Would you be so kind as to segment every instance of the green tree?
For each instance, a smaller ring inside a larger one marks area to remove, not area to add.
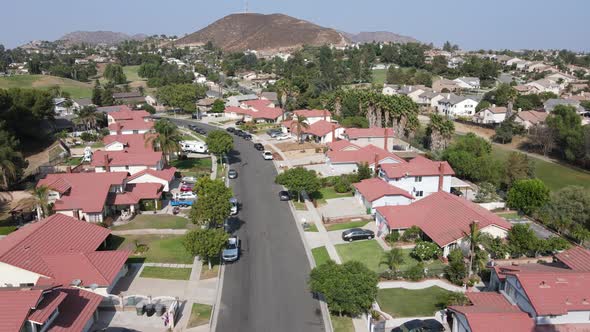
[[[474,265],[474,261],[476,257],[476,252],[479,251],[479,246],[481,238],[481,233],[479,229],[477,221],[472,221],[470,224],[469,231],[468,233],[464,232],[464,236],[469,242],[470,248],[469,257],[469,268],[468,266],[469,275],[471,276],[473,272],[476,272],[474,267],[478,265]]]
[[[376,273],[370,270],[362,263],[355,261],[350,261],[338,266],[334,261],[329,261],[315,268],[311,271],[309,285],[312,292],[320,293],[326,301],[331,311],[339,313],[340,315],[345,314],[356,316],[368,312],[377,296],[378,285],[378,277]]]
[[[533,159],[526,154],[518,152],[511,152],[506,160],[504,170],[503,185],[506,190],[510,189],[515,182],[519,180],[533,178],[535,177],[535,163]]]
[[[486,251],[490,254],[491,258],[496,259],[505,259],[507,254],[509,253],[509,249],[502,239],[498,237],[494,237],[487,233],[482,233],[480,236],[480,242]]]
[[[476,182],[488,182],[494,184],[498,184],[500,180],[503,167],[502,162],[498,160],[491,155],[491,143],[484,139],[479,137],[472,133],[457,138],[443,153],[442,157],[449,162],[458,176]]]
[[[105,69],[103,76],[109,81],[114,83],[115,84],[124,84],[128,81],[123,71],[123,69],[121,65],[115,64],[108,64]]]
[[[204,98],[206,94],[207,89],[204,85],[186,84],[171,84],[159,88],[157,92],[157,98],[165,105],[176,108],[180,108],[185,112],[194,112],[196,109],[196,104],[197,100]]]
[[[587,228],[590,223],[590,189],[579,186],[567,186],[556,192],[551,192],[549,202],[545,205],[536,213],[536,217],[545,224],[555,229],[560,234],[568,234],[574,237],[580,242],[586,239],[583,232],[579,232],[578,236],[583,234],[582,238],[576,237],[574,230],[579,231]]]
[[[468,297],[463,293],[459,292],[451,292],[447,297],[445,302],[446,306],[460,306],[469,305],[470,301]]]
[[[212,267],[212,260],[219,256],[220,253],[228,240],[229,236],[222,228],[216,228],[202,229],[200,228],[189,231],[184,237],[182,241],[185,250],[193,256],[198,256],[207,261],[210,271]]]
[[[102,106],[102,90],[99,82],[96,80],[94,87],[92,91],[92,102],[93,104],[98,106]]]
[[[209,132],[206,139],[206,143],[210,152],[219,157],[223,155],[228,154],[233,148],[233,139],[231,135],[226,132],[222,130],[215,130],[210,132]]]
[[[278,175],[275,180],[276,183],[284,186],[290,191],[297,192],[299,201],[301,199],[301,194],[304,190],[308,195],[311,195],[318,191],[321,187],[320,181],[315,171],[306,169],[302,167],[294,167],[296,168],[291,168]]]
[[[49,201],[48,203],[49,195],[49,187],[43,185],[34,188],[32,192],[36,207],[38,219],[41,219],[49,216],[51,211],[50,210]]]
[[[88,130],[95,129],[100,122],[104,119],[104,114],[96,112],[96,107],[92,106],[85,106],[80,109],[74,110],[75,116],[73,122],[78,125],[83,125],[87,131]]]
[[[546,119],[546,125],[551,129],[555,136],[555,141],[559,151],[561,152],[562,158],[570,162],[576,162],[581,161],[585,154],[584,129],[581,123],[581,118],[576,112],[574,106],[558,105],[554,109]]]
[[[231,206],[230,199],[234,196],[231,188],[226,187],[222,180],[212,180],[208,177],[202,177],[197,180],[193,190],[197,195],[198,199],[192,206],[190,217],[193,223],[204,226],[215,227],[222,225],[225,219],[230,216]]]
[[[18,151],[19,143],[15,137],[6,131],[0,129],[0,174],[2,177],[2,189],[7,190],[11,187],[13,183],[17,182],[23,174],[23,170],[27,167],[28,163],[24,158],[21,152]]]
[[[309,124],[306,117],[302,115],[296,115],[294,119],[295,126],[297,138],[297,142],[300,144],[303,143],[301,139],[303,133],[305,129],[309,128]]]
[[[392,249],[383,253],[382,258],[379,265],[386,265],[391,272],[395,274],[398,270],[399,266],[404,263],[404,257],[402,249],[398,248],[392,248]]]
[[[546,203],[549,199],[549,188],[544,183],[544,182],[538,179],[526,179],[522,180],[517,180],[507,193],[507,204],[511,207],[530,215]]]
[[[157,135],[150,133],[144,133],[145,142],[146,146],[152,146],[163,153],[166,159],[166,163],[170,161],[170,156],[181,151],[180,141],[182,140],[182,136],[176,125],[167,119],[160,119],[153,125]]]
[[[454,122],[452,120],[445,118],[439,114],[434,113],[430,115],[430,121],[427,127],[427,131],[426,132],[429,138],[429,145],[432,151],[437,152],[444,150],[448,145],[452,138],[455,132]]]
[[[352,116],[350,117],[346,117],[341,120],[340,123],[343,127],[348,128],[369,128],[369,124],[367,119],[363,117],[359,116]]]
[[[445,274],[447,279],[451,282],[456,285],[462,286],[466,277],[468,273],[468,270],[465,264],[463,254],[460,249],[453,249],[448,256],[449,265],[445,268]]]
[[[214,113],[223,113],[225,109],[225,102],[222,100],[224,99],[216,99],[212,105],[211,112]]]
[[[416,243],[416,244],[411,253],[412,257],[413,257],[420,261],[428,261],[432,259],[436,258],[441,255],[441,251],[437,244],[432,242],[424,241],[420,241]]]
[[[518,93],[513,87],[508,84],[503,84],[498,85],[496,89],[489,92],[484,95],[483,100],[487,101],[492,104],[500,106],[507,106],[509,102],[513,102],[517,97]]]
[[[538,245],[538,239],[534,232],[528,224],[516,224],[509,230],[507,238],[511,255],[514,257],[521,257],[526,255],[531,256],[537,251]]]
[[[368,179],[372,177],[373,175],[371,170],[368,165],[368,163],[361,163],[358,165],[357,176],[357,182],[359,182],[365,179]]]

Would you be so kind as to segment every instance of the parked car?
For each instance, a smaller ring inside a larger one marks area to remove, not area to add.
[[[177,207],[187,207],[192,206],[193,202],[194,202],[193,200],[181,199],[174,199],[176,200],[172,200],[170,203],[171,206],[176,208]]]
[[[267,150],[265,150],[262,154],[263,158],[266,160],[273,160],[273,156],[272,152],[271,152]]]
[[[292,137],[289,134],[283,133],[278,135],[274,138],[279,141],[290,139]]]
[[[418,319],[414,319],[406,322],[399,326],[391,330],[391,332],[441,332],[445,331],[444,326],[438,321],[434,319],[428,319],[422,320]]]
[[[233,133],[237,130],[233,127],[229,127],[225,129],[227,130],[226,131],[230,133]]]
[[[179,206],[174,206],[173,210],[173,214],[176,215],[180,212],[180,210]]]
[[[245,123],[245,121],[241,120],[239,120],[235,122],[236,127],[237,126],[246,124]]]
[[[232,215],[236,215],[238,212],[238,201],[237,199],[232,197],[231,199],[230,197],[230,202],[231,206],[230,213]]]
[[[254,146],[255,149],[259,151],[263,151],[264,149],[264,145],[260,143],[255,143]]]
[[[240,129],[236,129],[234,132],[235,135],[240,137],[244,137],[242,136],[246,133],[244,131]]]
[[[229,179],[233,179],[237,178],[238,174],[236,170],[232,169],[231,168],[228,172],[228,177]]]
[[[199,116],[197,112],[193,113],[192,112],[191,118],[194,119],[199,119]]]
[[[224,221],[223,225],[224,231],[230,234],[233,232],[232,222],[230,218],[226,218]]]
[[[248,140],[252,140],[252,135],[248,133],[244,133],[242,136],[243,139]]]
[[[233,262],[237,260],[238,260],[239,256],[240,246],[240,241],[238,237],[236,236],[232,236],[228,239],[226,247],[222,252],[222,259],[226,262]]]
[[[202,135],[206,135],[207,133],[205,129],[201,128],[197,128],[196,132],[197,132]]]
[[[351,242],[355,240],[366,239],[370,239],[374,238],[374,231],[358,228],[353,228],[351,229],[345,230],[342,234],[342,239],[345,241]]]
[[[192,176],[185,176],[187,177],[182,177],[182,180],[181,178],[182,183],[192,183],[192,184],[196,183],[197,179],[196,177]]]
[[[280,201],[289,201],[291,198],[291,196],[289,192],[287,191],[280,191],[279,194]]]
[[[272,138],[274,138],[278,135],[282,133],[282,130],[278,129],[270,129],[266,131],[267,135],[268,135]]]
[[[186,183],[181,185],[180,190],[182,192],[188,192],[193,191],[194,185],[195,184],[190,183]]]
[[[174,200],[184,199],[187,200],[194,200],[198,197],[197,196],[194,192],[190,191],[186,192],[176,193],[173,195]]]

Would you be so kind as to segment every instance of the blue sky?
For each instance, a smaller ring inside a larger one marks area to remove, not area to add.
[[[562,0],[558,1],[540,0],[446,0],[401,1],[397,0],[365,0],[361,1],[341,0],[249,0],[250,12],[273,13],[282,13],[311,21],[317,24],[350,32],[386,30],[414,37],[422,41],[440,45],[448,39],[466,49],[479,49],[564,48],[590,51],[590,0]],[[181,35],[195,31],[228,14],[243,11],[245,0],[159,0],[101,0],[97,1],[79,0],[31,0],[27,1],[8,1],[1,6],[3,14],[0,20],[0,42],[8,47],[13,47],[35,39],[54,40],[66,33],[77,30],[107,30],[134,33]]]

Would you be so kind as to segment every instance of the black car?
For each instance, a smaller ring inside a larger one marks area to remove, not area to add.
[[[370,239],[374,238],[374,231],[358,228],[353,228],[347,230],[342,233],[342,239],[345,241],[351,242],[355,240],[366,239]]]
[[[269,129],[266,133],[272,138],[274,138],[283,132],[279,129]]]
[[[260,143],[255,143],[254,146],[255,149],[259,151],[263,151],[264,149],[264,145]]]
[[[414,319],[404,323],[398,327],[391,330],[391,332],[440,332],[445,331],[444,326],[438,321],[434,319],[428,319],[422,320],[418,319]]]
[[[194,119],[199,119],[199,114],[195,112],[196,113],[192,113],[191,118]]]
[[[227,130],[226,131],[230,133],[233,133],[237,130],[233,127],[229,127],[225,129]]]
[[[237,128],[234,132],[235,135],[241,137],[243,137],[244,134],[247,134],[242,130],[238,129]]]
[[[252,135],[248,133],[244,133],[241,137],[246,140],[252,140]]]
[[[229,179],[233,179],[237,178],[238,174],[236,170],[232,169],[231,168],[228,172],[228,177]]]
[[[291,196],[289,192],[287,191],[280,191],[279,194],[280,201],[289,201],[291,198]]]
[[[239,120],[235,122],[236,127],[237,126],[246,124],[245,123],[245,121],[241,120]]]

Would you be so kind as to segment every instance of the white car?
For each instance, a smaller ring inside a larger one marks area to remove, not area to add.
[[[275,137],[275,139],[279,141],[286,140],[290,139],[292,137],[288,134],[284,133],[282,134],[280,134]]]
[[[267,150],[266,150],[262,153],[264,160],[273,160],[273,156],[272,152],[271,152]]]
[[[174,200],[180,200],[178,199],[187,200],[195,200],[197,197],[197,195],[193,192],[188,191],[190,192],[185,192],[175,193],[174,196]]]
[[[237,215],[238,211],[238,203],[237,199],[232,197],[230,200],[231,207],[230,214],[233,215]]]
[[[181,181],[184,183],[189,183],[193,184],[196,183],[197,179],[196,177],[192,176],[186,176],[181,179]]]

